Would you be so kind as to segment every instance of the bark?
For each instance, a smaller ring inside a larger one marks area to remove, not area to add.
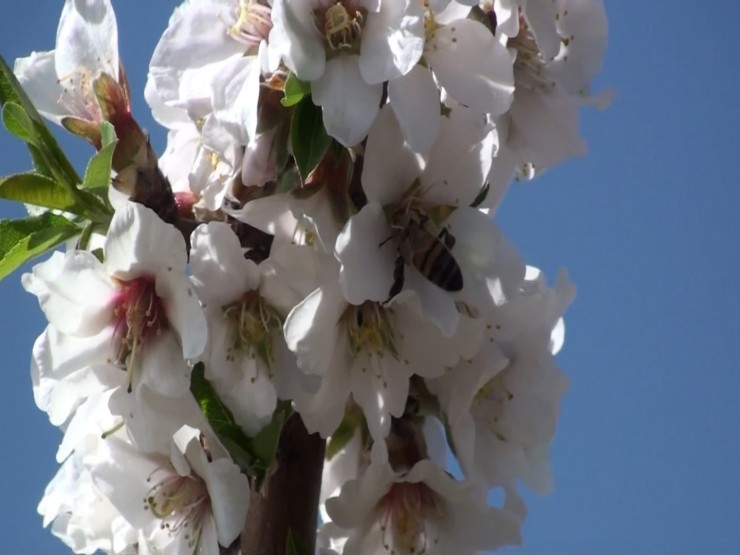
[[[299,415],[295,413],[287,422],[280,439],[277,454],[268,474],[259,490],[252,489],[249,509],[241,539],[241,555],[284,555],[288,533],[292,532],[301,555],[314,555],[315,549],[319,497],[326,442],[317,434],[308,434]]]

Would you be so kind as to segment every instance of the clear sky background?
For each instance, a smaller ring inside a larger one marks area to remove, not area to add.
[[[552,452],[556,485],[553,494],[544,498],[528,496],[530,514],[524,528],[525,545],[515,553],[740,553],[740,367],[740,296],[738,284],[740,269],[740,77],[737,34],[740,4],[735,0],[700,3],[695,0],[605,0],[611,31],[605,65],[595,89],[611,87],[617,92],[609,110],[584,112],[581,126],[592,152],[553,170],[535,182],[513,187],[497,220],[528,262],[543,268],[552,279],[558,267],[567,266],[580,291],[566,318],[568,337],[558,360],[571,379]],[[0,344],[2,380],[0,422],[3,452],[0,477],[0,555],[66,553],[65,547],[42,527],[35,508],[57,466],[54,457],[61,435],[33,403],[29,370],[30,346],[46,324],[35,298],[22,291],[17,273],[0,283]],[[150,130],[157,152],[163,151],[164,135],[152,121],[142,95],[149,57],[176,3],[172,1],[114,0],[119,22],[120,50],[132,84],[135,117]],[[62,2],[18,0],[4,4],[0,21],[0,53],[9,62],[34,50],[52,49]],[[0,175],[29,169],[30,162],[21,143],[0,130]],[[80,173],[91,152],[83,145],[69,139]],[[0,217],[21,216],[22,210],[0,201]]]

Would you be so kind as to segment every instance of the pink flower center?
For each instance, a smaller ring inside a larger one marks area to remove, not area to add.
[[[378,505],[382,516],[381,528],[384,548],[389,552],[399,555],[422,555],[429,552],[438,542],[438,538],[434,537],[434,530],[429,530],[428,518],[439,515],[441,508],[436,493],[423,483],[398,482],[393,484],[388,492],[381,500]]]
[[[119,281],[121,289],[115,301],[114,315],[115,323],[114,340],[117,346],[117,352],[116,361],[126,366],[129,372],[129,393],[132,389],[135,360],[142,347],[151,342],[152,338],[159,336],[167,327],[166,311],[163,302],[156,294],[154,277],[143,276],[129,281]]]

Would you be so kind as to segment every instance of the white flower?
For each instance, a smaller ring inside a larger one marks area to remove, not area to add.
[[[372,125],[378,111],[382,94],[382,83],[399,78],[409,73],[421,57],[424,41],[422,9],[417,0],[344,0],[338,3],[327,0],[275,0],[273,10],[274,25],[270,34],[270,46],[279,52],[287,66],[302,80],[311,82],[312,100],[323,108],[323,121],[327,132],[345,146],[352,146],[361,142]]]
[[[386,460],[379,456],[380,449],[374,449],[372,462],[360,479],[347,481],[340,495],[327,501],[327,511],[332,519],[328,535],[348,538],[341,551],[342,555],[384,555],[389,552],[404,555],[418,554],[441,555],[455,554],[472,555],[482,550],[520,543],[519,518],[508,511],[480,505],[475,499],[469,484],[457,482],[428,459],[419,461],[408,471],[394,472]]]
[[[57,422],[65,421],[89,393],[66,385],[67,380],[88,383],[93,390],[98,387],[95,380],[102,380],[103,388],[115,388],[113,405],[127,410],[117,413],[125,418],[135,435],[141,434],[141,440],[150,435],[146,418],[135,418],[139,408],[144,415],[161,396],[173,399],[189,398],[190,370],[187,360],[195,359],[203,353],[207,338],[206,322],[197,298],[185,275],[185,243],[179,231],[162,221],[150,210],[140,205],[128,202],[114,215],[105,244],[105,263],[86,251],[57,253],[22,277],[24,288],[38,296],[41,307],[55,330],[52,344],[39,343],[39,376],[51,381],[43,389],[55,398],[43,401],[49,410],[59,414],[53,419]],[[121,368],[117,383],[112,385],[111,363]],[[62,402],[61,408],[51,405]],[[57,357],[48,356],[56,350]],[[61,390],[56,382],[63,383]]]
[[[431,151],[424,155],[415,153],[404,139],[393,111],[384,106],[368,138],[362,178],[367,204],[347,222],[336,243],[336,257],[341,262],[340,283],[345,296],[352,305],[367,301],[384,302],[401,290],[408,289],[418,294],[426,316],[449,337],[456,331],[459,317],[451,291],[458,291],[464,287],[461,270],[449,254],[450,243],[457,239],[445,234],[446,217],[458,207],[468,207],[480,191],[489,168],[495,144],[495,136],[482,117],[462,107],[456,109],[443,119],[439,136]],[[399,257],[403,263],[399,274]],[[447,243],[444,248],[437,243]]]
[[[501,149],[489,177],[491,193],[483,206],[495,208],[507,189],[513,175],[523,179],[530,179],[550,167],[560,163],[569,157],[585,154],[586,146],[578,130],[578,109],[584,105],[605,106],[609,100],[609,93],[591,97],[590,82],[602,65],[606,42],[607,28],[603,5],[599,0],[559,1],[550,3],[528,2],[519,14],[495,30],[501,39],[516,55],[514,70],[516,90],[509,112],[498,118],[497,125],[501,134]]]
[[[486,26],[463,15],[457,5],[451,4],[448,9],[438,14],[429,9],[426,15],[426,32],[427,38],[424,50],[424,57],[439,83],[454,100],[478,112],[496,116],[506,112],[509,108],[513,99],[514,87],[514,79],[511,56],[504,46],[497,41]]]
[[[259,265],[245,258],[237,238],[228,225],[217,221],[198,227],[192,235],[191,264],[194,284],[204,304],[209,326],[211,339],[206,374],[239,423],[249,435],[254,435],[270,421],[278,399],[294,400],[299,404],[316,388],[311,383],[317,379],[301,374],[296,365],[295,356],[288,350],[283,335],[283,322],[290,309],[309,293],[314,285],[314,256],[310,247],[286,246],[281,257],[278,249]]]
[[[496,311],[488,326],[489,336],[479,354],[467,363],[463,363],[441,378],[428,381],[429,388],[438,398],[445,415],[460,464],[467,476],[488,486],[513,487],[515,478],[522,479],[529,488],[538,493],[545,493],[553,487],[548,455],[549,443],[554,435],[560,400],[567,386],[567,380],[557,366],[553,354],[552,332],[574,295],[574,287],[562,273],[552,290],[546,288],[542,274],[531,268],[528,278],[522,285],[520,295]]]
[[[99,450],[85,459],[85,464],[99,489],[134,528],[142,532],[149,550],[158,553],[177,555],[187,553],[219,554],[219,545],[227,547],[239,536],[245,519],[249,501],[249,482],[218,444],[208,442],[198,429],[184,426],[173,435],[171,453],[143,453],[121,437],[112,437],[101,443]]]
[[[100,550],[110,553],[122,553],[137,540],[137,533],[125,520],[117,510],[95,485],[89,472],[83,465],[81,456],[72,456],[66,460],[46,488],[43,497],[38,506],[38,511],[43,517],[43,526],[52,525],[51,531],[76,553],[93,554]]]
[[[433,326],[424,321],[418,299],[413,292],[404,292],[385,305],[370,301],[355,305],[349,304],[338,289],[336,281],[335,267],[328,263],[319,281],[321,285],[291,311],[285,322],[285,335],[288,346],[297,356],[299,367],[305,372],[322,376],[321,387],[309,404],[299,410],[308,430],[318,432],[325,437],[333,433],[342,420],[349,394],[363,410],[372,438],[380,442],[388,435],[392,416],[399,417],[403,414],[409,387],[409,379],[414,374],[431,377],[441,375],[445,368],[458,360],[467,343],[456,338],[447,339]]]
[[[119,75],[118,36],[115,15],[109,0],[65,0],[57,32],[55,51],[32,53],[29,57],[17,59],[14,71],[39,112],[51,120],[59,124],[64,117],[71,116],[95,123],[102,121],[101,111],[92,88],[94,80],[104,73],[117,80]]]

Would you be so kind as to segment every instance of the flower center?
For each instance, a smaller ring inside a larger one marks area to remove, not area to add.
[[[140,349],[167,328],[167,320],[165,307],[163,301],[156,295],[155,281],[153,277],[145,276],[127,281],[119,281],[121,289],[115,301],[114,314],[115,321],[114,336],[117,346],[116,362],[127,366],[129,374],[129,393],[132,389],[135,361]]]
[[[355,8],[348,0],[338,1],[323,9],[320,8],[314,11],[315,24],[325,38],[328,45],[332,50],[350,49],[354,46],[362,31],[366,19],[362,9]]]
[[[98,101],[94,93],[93,86],[94,77],[89,70],[82,68],[58,79],[59,84],[62,88],[62,92],[57,102],[62,107],[74,116],[87,121],[96,122],[102,122],[103,116]]]
[[[259,45],[263,40],[267,40],[270,31],[272,27],[271,14],[271,6],[260,4],[259,0],[240,0],[237,10],[237,22],[228,30],[228,34],[237,40],[245,44],[248,50]]]
[[[167,530],[170,535],[183,533],[189,548],[194,552],[198,551],[204,519],[210,511],[210,501],[206,485],[200,477],[192,474],[185,476],[178,475],[173,468],[159,467],[147,478],[147,482],[153,482],[157,473],[164,475],[149,490],[144,500],[144,508],[151,511],[154,516],[161,520],[161,528]]]
[[[428,530],[427,521],[429,517],[441,516],[442,507],[438,501],[435,493],[424,483],[397,482],[393,484],[388,492],[381,500],[378,505],[382,518],[381,529],[384,548],[394,554],[422,555],[434,549],[438,542],[433,531]]]
[[[554,88],[555,82],[544,73],[546,62],[536,42],[535,38],[524,17],[520,15],[520,22],[519,33],[508,41],[507,47],[516,49],[517,54],[514,66],[515,86],[532,90],[541,89],[546,92]]]
[[[232,339],[227,351],[227,360],[234,360],[238,357],[247,356],[253,358],[259,358],[271,371],[275,362],[273,339],[275,333],[282,333],[283,322],[278,312],[264,301],[257,291],[248,291],[237,301],[223,308],[224,317],[230,320],[233,332]]]
[[[390,310],[382,307],[378,302],[366,301],[361,305],[348,307],[343,317],[346,321],[352,355],[357,356],[360,352],[365,351],[369,354],[381,358],[389,351],[394,357],[398,358],[398,353],[395,344],[395,333],[390,317]]]
[[[506,404],[513,399],[513,395],[508,389],[505,383],[504,378],[505,370],[495,376],[481,387],[476,394],[471,409],[472,414],[476,422],[486,425],[491,432],[501,441],[508,441],[501,429],[499,422],[506,409]]]

